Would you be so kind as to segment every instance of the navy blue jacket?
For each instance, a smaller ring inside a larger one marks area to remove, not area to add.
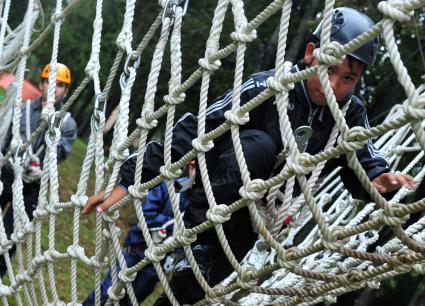
[[[167,222],[174,218],[171,204],[167,187],[165,182],[162,183],[149,191],[148,195],[142,205],[144,215],[148,228],[153,228],[160,227]],[[124,243],[125,246],[135,246],[145,242],[142,231],[137,225],[135,225],[130,228]],[[181,211],[184,211],[187,203],[185,192],[181,192],[179,205]],[[170,231],[172,229],[172,225],[168,230]]]
[[[303,82],[296,82],[294,90],[289,91],[288,115],[293,130],[300,126],[308,125],[312,128],[313,134],[307,145],[306,152],[313,154],[321,152],[326,145],[335,122],[328,106],[316,106],[310,100]],[[279,127],[279,120],[274,95],[249,113],[250,119],[248,123],[240,127],[240,129],[259,129],[269,134],[274,141],[279,153],[283,148]],[[197,135],[197,117],[191,113],[187,113],[177,122],[173,130],[172,153],[173,162],[177,160],[192,149],[192,141]],[[369,140],[363,148],[357,151],[357,156],[362,166],[371,180],[381,174],[390,170],[384,157],[380,154]],[[368,198],[367,194],[361,186],[354,173],[347,165],[346,157],[342,156],[328,161],[324,170],[324,175],[338,166],[342,166],[341,176],[347,189],[352,193],[354,197],[364,199]],[[142,182],[147,181],[158,175],[159,169],[163,164],[163,144],[156,142],[147,143],[143,167]],[[231,109],[232,97],[232,92],[230,91],[216,100],[207,108],[206,132],[213,130],[225,121],[224,112]],[[241,104],[242,106],[267,88],[267,78],[274,75],[275,70],[270,70],[251,75],[241,88]],[[353,95],[338,104],[343,105],[351,98],[351,102],[345,117],[348,127],[359,126],[369,128],[366,108],[360,99]],[[134,184],[134,171],[137,156],[133,155],[121,167],[122,184],[128,186]],[[226,133],[220,137],[230,137],[230,133]],[[298,69],[295,65],[294,70]]]

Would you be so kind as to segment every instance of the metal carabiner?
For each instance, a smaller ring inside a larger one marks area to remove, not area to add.
[[[184,1],[182,0],[167,0],[164,6],[161,21],[163,22],[168,13],[167,10],[169,10],[169,6],[171,6],[171,8],[170,25],[172,25],[174,23],[175,17],[177,10],[178,5]],[[183,8],[182,16],[185,16],[187,12],[188,4],[189,0],[185,0]]]
[[[100,114],[105,114],[106,108],[106,100],[100,100],[101,94],[102,93],[100,93],[96,95],[95,100],[93,112],[93,114],[91,118],[91,127],[93,131],[98,132],[99,128],[100,128],[99,124],[100,118],[101,120]],[[124,75],[124,72],[121,76],[121,79]]]
[[[170,1],[171,1],[173,0],[168,0],[165,2],[165,6],[164,4],[162,15],[161,20],[162,24],[166,16],[168,8]]]
[[[129,69],[131,61],[134,61],[133,66],[135,69],[139,68],[141,61],[141,59],[137,52],[134,50],[128,54],[128,55],[125,62],[123,71],[128,77],[130,74],[130,73]]]
[[[187,12],[189,0],[185,0],[185,2],[183,8],[182,16],[185,16]]]
[[[16,162],[17,158],[20,157],[21,159],[20,164],[21,166],[24,165],[25,161],[27,157],[27,152],[25,149],[22,153],[21,150],[21,146],[24,144],[18,144],[15,149],[15,151],[13,157],[13,161]]]
[[[106,108],[106,100],[100,100],[100,97],[103,95],[100,93],[96,95],[95,100],[94,106],[94,110],[99,110],[103,112],[105,112]]]
[[[50,147],[53,143],[56,136],[56,134],[61,127],[62,123],[62,118],[59,111],[57,111],[50,115],[48,125],[49,127],[45,135],[45,139],[46,145]]]
[[[57,111],[52,114],[51,115],[49,119],[49,130],[53,130],[55,128],[60,128],[62,123],[62,117],[60,116],[60,112]]]
[[[299,126],[294,132],[294,137],[297,144],[298,148],[301,153],[306,151],[307,146],[308,142],[311,137],[313,133],[312,127],[308,126]]]

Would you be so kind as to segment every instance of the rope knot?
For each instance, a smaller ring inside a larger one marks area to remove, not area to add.
[[[182,175],[182,170],[179,168],[175,169],[177,170],[172,170],[165,167],[167,166],[161,166],[159,170],[162,175],[168,179],[171,180],[178,178]]]
[[[54,205],[52,205],[51,203],[47,205],[46,206],[45,208],[48,213],[48,214],[57,215],[58,215],[60,211],[55,208]]]
[[[347,280],[352,284],[346,284],[352,286],[353,284],[351,283],[357,283],[361,281],[361,271],[355,268],[352,269],[351,269],[347,272],[346,276]]]
[[[208,59],[202,58],[198,60],[198,62],[199,66],[205,71],[213,72],[219,69],[221,65],[221,63],[219,60],[215,60],[215,61],[211,63]]]
[[[214,145],[213,141],[211,140],[206,143],[201,142],[198,138],[196,138],[192,140],[192,144],[193,148],[197,150],[199,152],[203,152],[205,153],[213,149]]]
[[[72,245],[67,248],[67,252],[70,256],[72,258],[77,259],[81,259],[85,257],[85,253],[83,248],[80,246],[78,245],[74,246]]]
[[[19,56],[22,57],[23,57],[29,54],[30,50],[30,48],[21,47],[21,49],[19,51]]]
[[[102,217],[105,222],[111,223],[115,223],[119,218],[119,211],[117,210],[117,211],[104,213],[103,212]]]
[[[114,156],[113,154],[115,160],[120,161],[126,161],[129,155],[129,150],[127,149],[124,150],[120,152],[118,149],[115,153],[114,151]]]
[[[123,287],[120,292],[116,294],[115,292],[115,288],[112,286],[108,288],[107,293],[110,298],[114,301],[118,301],[125,297],[125,290]]]
[[[403,216],[397,216],[396,214],[398,210],[397,208],[401,208],[403,205],[396,203],[388,203],[392,205],[391,206],[390,208],[386,210],[381,212],[379,216],[379,220],[390,226],[396,226],[404,224],[409,218],[410,216],[411,215],[407,214]]]
[[[206,218],[216,224],[220,223],[221,224],[230,220],[231,216],[231,214],[226,213],[227,207],[224,203],[219,205],[215,205],[208,209],[206,213]]]
[[[317,58],[319,62],[320,63],[329,66],[335,66],[340,64],[344,61],[345,57],[345,51],[342,45],[336,41],[332,41],[327,45],[323,48],[316,48],[313,52],[313,56]],[[337,55],[337,54],[343,54],[338,56]]]
[[[48,212],[44,209],[41,209],[37,208],[33,213],[34,219],[41,219],[48,216]],[[72,199],[71,200],[72,202]]]
[[[296,261],[289,261],[285,259],[282,257],[278,257],[277,262],[281,267],[290,270],[292,270],[299,265],[298,264]]]
[[[142,116],[142,117],[137,119],[136,122],[137,126],[144,129],[149,130],[154,128],[157,126],[158,122],[156,119],[152,120],[147,120],[146,116]]]
[[[249,200],[258,200],[262,198],[263,197],[267,190],[265,189],[261,189],[261,188],[264,183],[265,182],[261,179],[255,179],[242,186],[239,190],[239,194],[240,194],[242,198]]]
[[[419,120],[423,120],[423,119],[425,116],[423,108],[413,106],[410,104],[406,104],[402,106],[403,110],[408,117],[412,119]]]
[[[165,254],[158,254],[157,252],[157,248],[155,247],[152,248],[154,249],[149,248],[145,250],[145,258],[149,259],[152,262],[159,262],[165,258]]]
[[[349,129],[348,133],[347,140],[353,142],[358,141],[358,142],[362,141],[361,138],[362,136],[366,135],[366,133],[367,129],[363,127],[359,126],[355,126],[350,129]]]
[[[44,256],[40,255],[36,256],[34,256],[33,261],[33,265],[38,266],[44,263],[45,261],[45,260]]]
[[[31,234],[35,232],[35,228],[33,228],[33,226],[32,222],[30,222],[26,223],[26,224],[22,226],[21,230],[22,234],[22,236],[27,236],[25,235]]]
[[[338,145],[342,147],[342,149],[346,152],[354,152],[362,148],[363,148],[367,141],[368,140],[360,141],[351,141],[345,140],[340,136],[339,136],[337,141]]]
[[[97,268],[103,268],[107,266],[108,264],[107,258],[105,258],[104,262],[99,262],[98,258],[95,256],[93,256],[89,258],[90,266]]]
[[[329,228],[322,239],[322,243],[325,248],[330,250],[334,250],[336,251],[338,250],[347,243],[347,239],[342,240],[338,240],[338,235],[339,237],[340,230],[338,226],[334,226]]]
[[[57,258],[59,254],[56,250],[54,250],[50,251],[48,250],[43,253],[43,258],[44,256],[45,260],[51,263],[53,263],[55,262],[55,258]]]
[[[85,205],[88,199],[89,198],[85,195],[79,195],[75,194],[71,196],[71,201],[76,207],[80,208],[84,208]]]
[[[410,20],[413,15],[413,12],[407,12],[403,10],[403,8],[400,3],[395,1],[391,2],[387,1],[383,1],[379,2],[377,7],[380,12],[388,18],[399,21],[400,22],[405,22]]]
[[[124,30],[124,27],[123,29],[119,34],[115,42],[118,48],[119,48],[123,51],[125,51],[129,54],[132,50],[131,51],[132,34]]]
[[[305,154],[304,157],[301,157],[301,153],[300,155],[297,155],[294,162],[289,162],[288,160],[288,170],[295,174],[296,175],[305,175],[313,171],[314,167],[315,166],[304,166],[303,164],[306,159],[305,158]]]
[[[278,255],[277,262],[279,265],[280,266],[289,270],[291,270],[298,266],[298,262],[296,260],[292,260],[294,257],[299,251],[300,250],[296,247],[291,247],[283,253]]]
[[[415,258],[414,257],[414,253],[411,251],[407,249],[401,249],[397,254],[397,260],[404,264],[404,263],[408,263],[412,262]]]
[[[229,110],[224,113],[224,117],[228,120],[234,125],[244,125],[249,122],[250,118],[249,117],[249,113],[246,113],[242,115],[238,113],[239,108],[238,110],[232,111],[234,110]]]
[[[247,33],[246,33],[243,31],[238,31],[232,32],[230,36],[232,40],[238,43],[250,43],[256,39],[257,38],[257,34],[255,29],[251,31]]]
[[[165,95],[163,98],[164,102],[170,105],[177,105],[183,102],[184,102],[185,98],[185,94],[183,93],[179,94],[181,95],[175,95],[173,92],[170,97],[170,95]]]
[[[30,282],[34,280],[28,275],[27,271],[23,271],[23,272],[17,274],[15,277],[17,283]]]
[[[64,17],[63,13],[62,12],[58,12],[58,13],[53,14],[51,18],[51,20],[52,22],[63,21]]]
[[[128,269],[122,269],[118,274],[119,279],[126,283],[130,283],[134,281],[137,275],[137,272],[134,272],[130,274],[127,274]]]
[[[189,232],[185,230],[184,230],[179,233],[176,233],[174,237],[177,242],[181,245],[189,245],[196,241],[197,237],[196,234],[189,234]]]
[[[241,274],[237,279],[237,284],[243,289],[249,289],[257,285],[258,280],[254,279],[252,275],[255,270],[254,268],[250,267],[243,269]]]
[[[293,83],[286,84],[286,86],[283,82],[283,79],[282,79],[275,77],[270,77],[268,78],[267,79],[267,83],[268,87],[277,93],[288,92],[293,89],[294,85]]]
[[[140,190],[140,188],[137,188],[133,185],[132,185],[128,187],[128,191],[130,195],[131,195],[133,199],[143,200],[148,195],[148,191],[146,190]]]
[[[94,60],[89,61],[86,66],[84,70],[87,76],[91,79],[93,80],[97,76],[99,72],[101,67],[100,66],[99,61],[92,59]]]
[[[294,83],[286,83],[285,85],[285,77],[289,76],[291,74],[292,64],[291,62],[287,61],[285,61],[283,67],[283,75],[275,75],[277,76],[267,78],[267,84],[269,88],[270,88],[277,93],[288,92],[294,89]]]

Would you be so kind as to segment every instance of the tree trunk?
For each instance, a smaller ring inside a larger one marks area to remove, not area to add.
[[[308,30],[307,26],[307,22],[303,22],[303,21],[312,20],[317,11],[317,8],[319,4],[319,0],[312,0],[305,10],[301,20],[302,20],[299,24],[295,38],[291,42],[286,58],[289,61],[293,62],[297,60],[297,56],[303,47],[303,43],[305,42],[305,35]]]

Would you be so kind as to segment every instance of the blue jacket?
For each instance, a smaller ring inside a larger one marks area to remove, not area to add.
[[[162,181],[162,183],[149,191],[148,195],[142,205],[144,215],[148,228],[160,227],[170,220],[174,218],[171,204],[166,183]],[[139,225],[133,225],[130,229],[124,243],[125,246],[130,246],[139,245],[145,242],[142,232],[138,226]],[[184,211],[186,207],[187,201],[185,192],[180,192],[180,211]],[[178,180],[184,180],[187,178],[183,178]]]

